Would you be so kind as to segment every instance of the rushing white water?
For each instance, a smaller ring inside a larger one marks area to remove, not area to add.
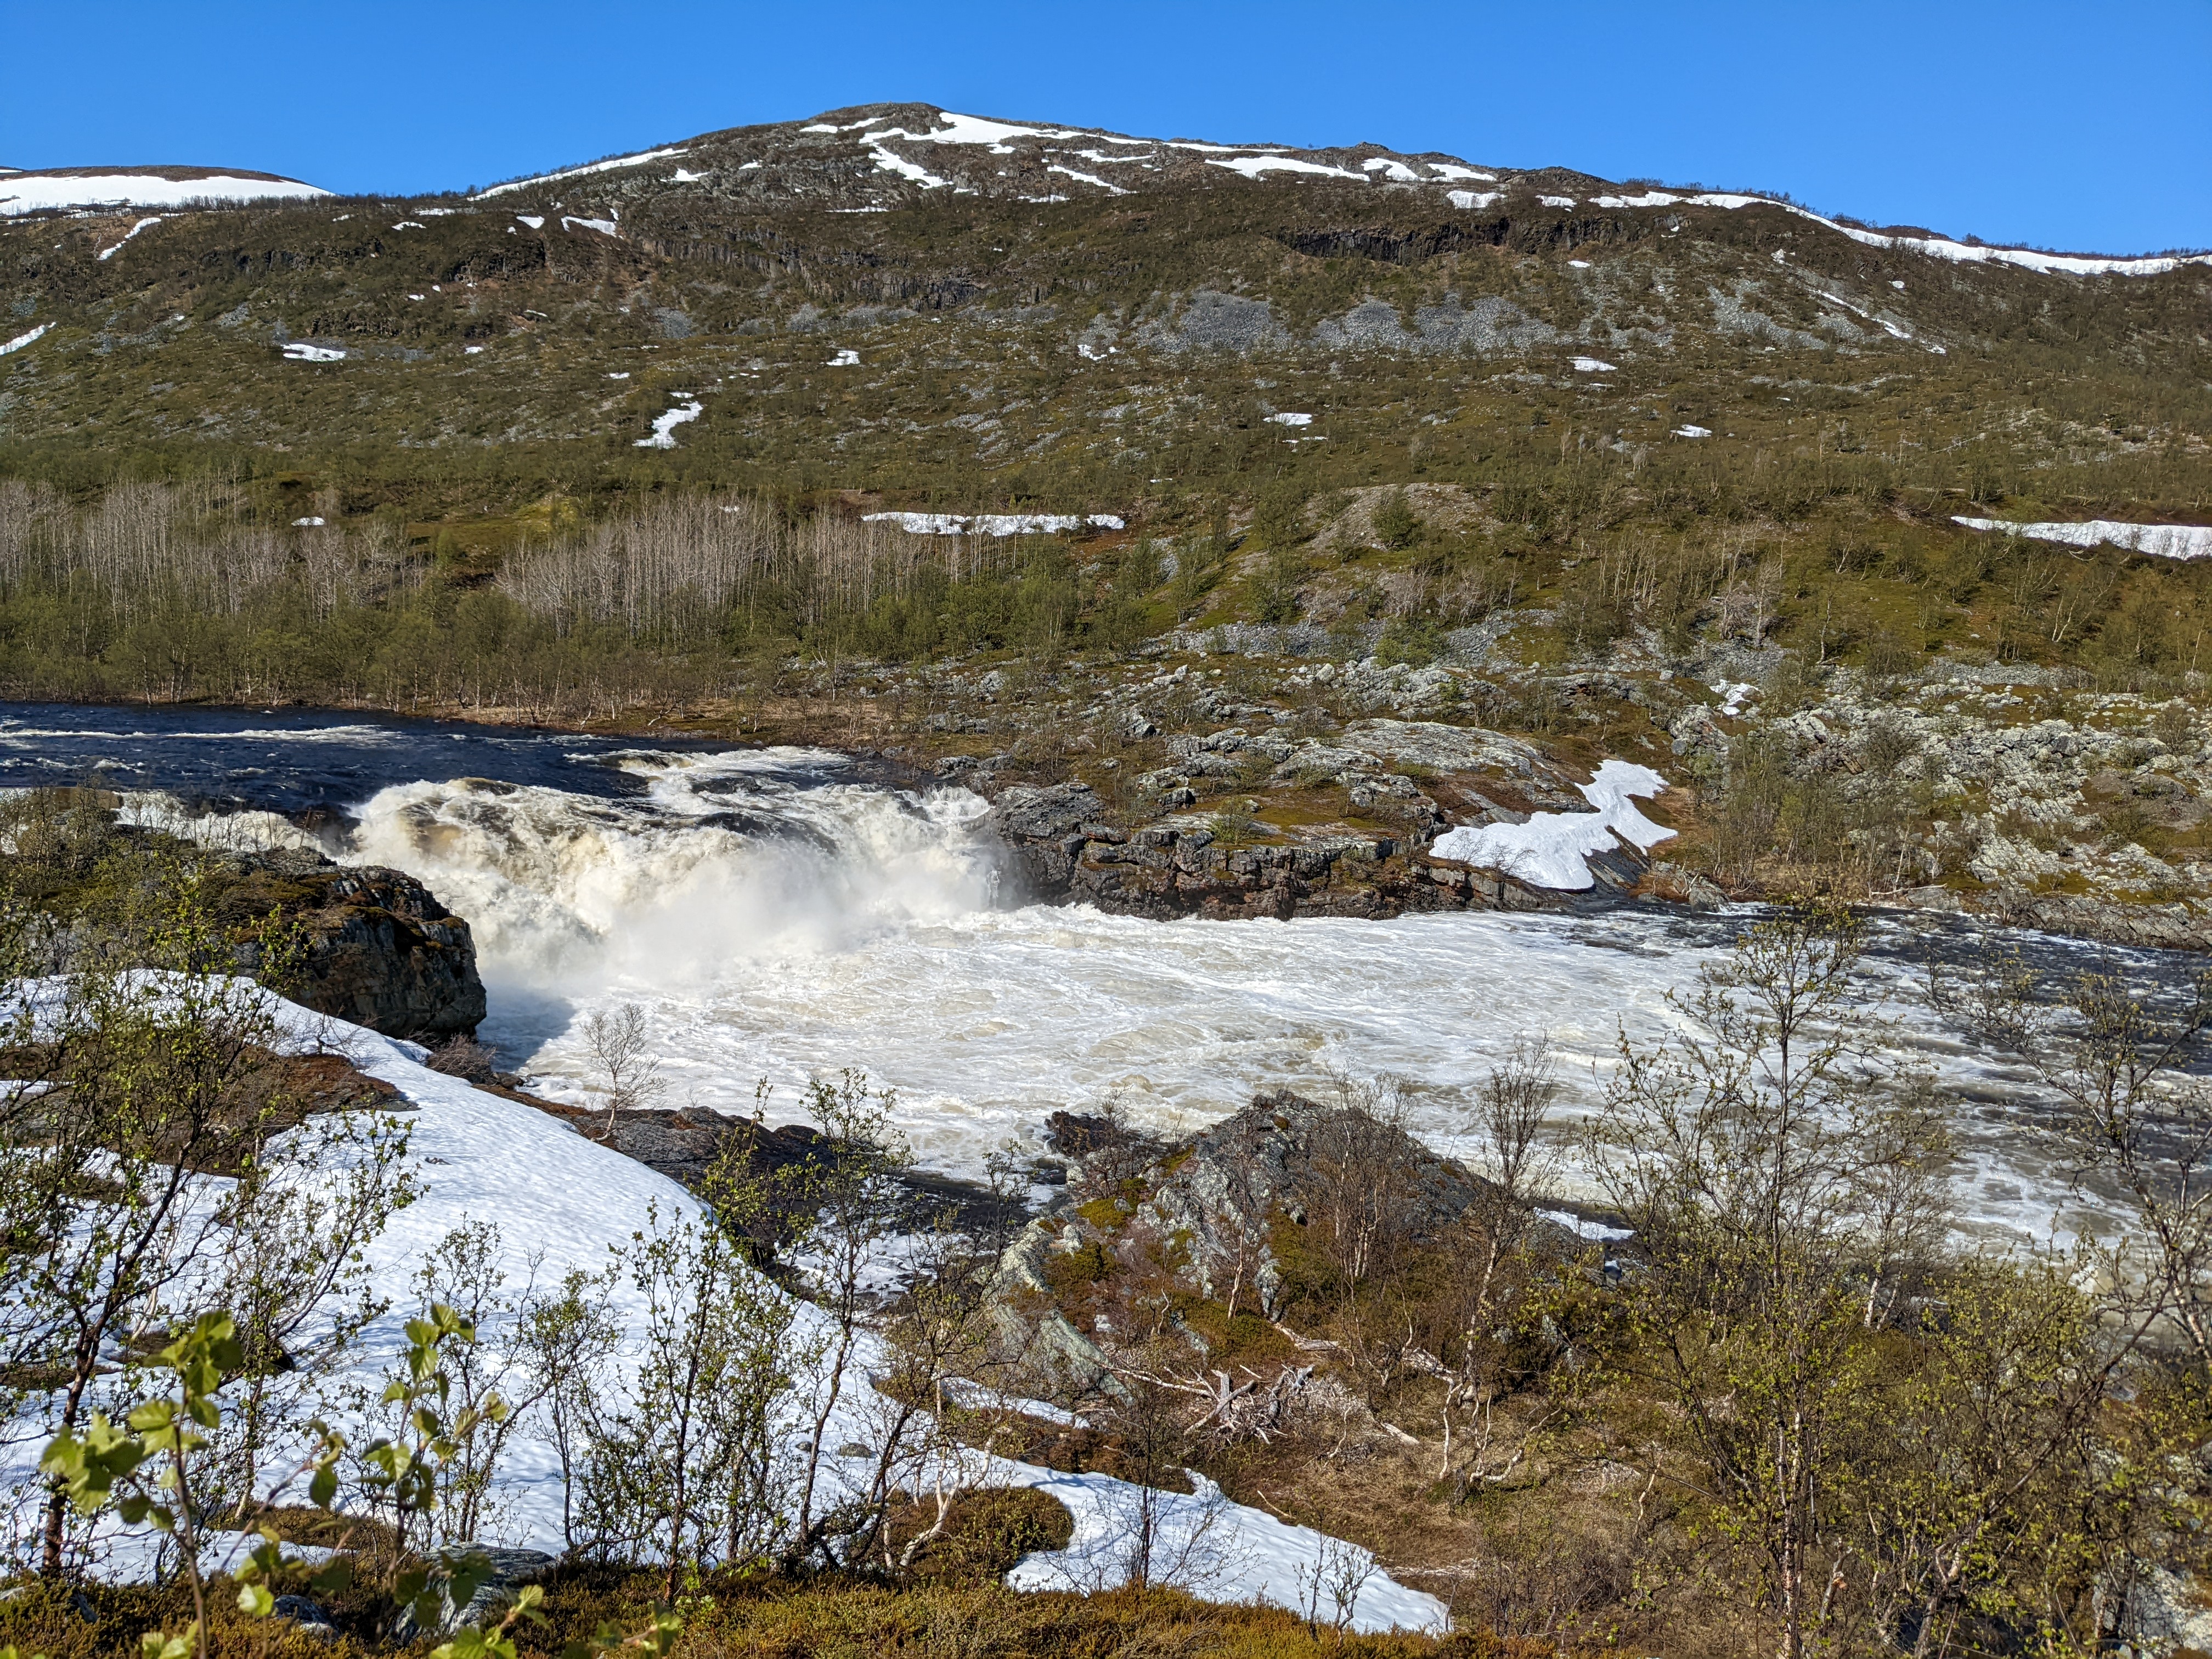
[[[676,1103],[750,1112],[758,1078],[777,1085],[772,1117],[796,1115],[795,1090],[809,1077],[856,1067],[899,1091],[899,1118],[926,1164],[969,1174],[1010,1139],[1030,1147],[1051,1109],[1086,1109],[1110,1093],[1160,1127],[1195,1126],[1277,1085],[1326,1088],[1330,1073],[1396,1073],[1418,1085],[1413,1127],[1448,1148],[1466,1133],[1468,1092],[1520,1036],[1545,1034],[1562,1061],[1562,1133],[1601,1097],[1620,1031],[1646,1044],[1675,1023],[1666,999],[1726,946],[1728,927],[1638,909],[1583,917],[1447,913],[1397,919],[1154,922],[1076,908],[994,906],[999,872],[978,797],[960,789],[914,795],[852,781],[835,755],[775,749],[744,754],[617,757],[647,788],[621,801],[478,781],[385,788],[363,808],[349,856],[410,869],[475,926],[493,1012],[483,1034],[550,1093],[586,1101],[592,1084],[580,1028],[592,1009],[632,1001],[644,1009]],[[1902,969],[1888,966],[1893,1012],[1906,1016],[1899,1058],[1929,1061],[1962,1087],[1960,1206],[1968,1226],[2040,1236],[2061,1206],[2063,1185],[2020,1130],[2022,1091],[1911,1011]]]

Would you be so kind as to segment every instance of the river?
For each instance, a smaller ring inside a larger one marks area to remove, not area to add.
[[[218,841],[312,843],[339,860],[406,869],[474,925],[491,1007],[482,1036],[551,1096],[592,1097],[580,1025],[593,1010],[628,1001],[645,1010],[672,1102],[750,1113],[759,1079],[772,1085],[771,1118],[793,1116],[804,1079],[851,1066],[898,1091],[897,1117],[925,1165],[963,1176],[1006,1142],[1034,1151],[1045,1115],[1118,1097],[1139,1119],[1172,1130],[1231,1111],[1261,1087],[1330,1088],[1332,1076],[1405,1078],[1416,1130],[1446,1149],[1467,1150],[1468,1092],[1519,1036],[1545,1035],[1561,1062],[1560,1143],[1601,1097],[1620,1036],[1649,1044],[1677,1023],[1668,1000],[1723,952],[1749,916],[1625,904],[1560,916],[1450,912],[1398,919],[1158,922],[1011,901],[980,798],[961,788],[897,789],[831,751],[657,742],[346,715],[0,705],[0,786],[95,780],[128,793],[139,813]],[[2038,1238],[2084,1213],[2029,1123],[2039,1108],[2023,1075],[1945,1029],[1917,994],[1922,957],[1972,943],[1955,924],[1933,932],[1891,918],[1875,923],[1867,974],[1896,1027],[1887,1044],[1898,1066],[1930,1066],[1949,1092],[1960,1150],[1957,1208],[1970,1235]],[[2194,963],[2035,936],[2031,954],[2050,969],[2100,962],[2173,983]]]

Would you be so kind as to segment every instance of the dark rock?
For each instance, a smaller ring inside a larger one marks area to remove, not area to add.
[[[469,923],[442,906],[422,883],[401,872],[379,867],[342,866],[311,851],[287,849],[267,853],[226,854],[217,866],[218,889],[212,905],[217,922],[235,928],[252,927],[272,915],[299,930],[302,951],[284,992],[307,1006],[390,1036],[437,1043],[448,1037],[471,1036],[486,1014],[486,1000]],[[239,947],[240,966],[252,972],[263,965],[264,946],[251,939]]]
[[[297,1595],[284,1595],[275,1597],[272,1616],[293,1623],[298,1635],[325,1644],[336,1643],[339,1633],[327,1614],[309,1599]]]
[[[2015,888],[2002,888],[1980,897],[1974,908],[2012,927],[2028,928],[2138,948],[2197,951],[2212,951],[2212,925],[2179,902],[2165,906],[2131,904],[2088,895],[2039,894]],[[1966,908],[1954,894],[1953,902]]]

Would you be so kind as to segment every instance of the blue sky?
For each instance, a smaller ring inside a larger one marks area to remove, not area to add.
[[[1140,134],[1314,144],[1367,141],[1515,166],[1562,165],[1606,176],[1786,191],[1820,210],[1999,240],[2107,252],[2212,243],[2212,0],[1987,0],[1833,5],[1609,3],[1334,5],[1096,0],[1088,4],[743,3],[123,3],[117,0],[4,0],[9,80],[0,103],[0,162],[18,167],[157,161],[228,164],[288,173],[335,189],[417,191],[480,184],[708,131],[876,100],[911,100],[981,113],[1102,125]]]

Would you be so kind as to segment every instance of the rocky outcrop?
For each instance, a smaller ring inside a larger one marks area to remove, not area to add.
[[[288,966],[282,989],[305,1006],[383,1033],[432,1044],[472,1034],[487,1012],[471,928],[411,876],[387,868],[340,866],[308,850],[225,854],[212,865],[215,919],[240,935],[240,967],[258,972],[270,965],[268,921],[296,931],[297,958]]]
[[[1431,858],[1393,837],[1340,835],[1279,843],[1237,844],[1196,819],[1181,819],[1127,830],[1105,821],[1103,805],[1087,786],[1073,782],[1042,788],[1013,787],[999,795],[991,824],[1015,857],[1024,896],[1036,900],[1091,903],[1105,911],[1162,920],[1193,915],[1220,919],[1328,915],[1380,918],[1441,909],[1549,909],[1561,908],[1564,896],[1498,873]],[[1620,886],[1633,882],[1636,872],[1623,870]]]
[[[1140,1227],[1182,1246],[1183,1272],[1200,1295],[1218,1298],[1240,1268],[1269,1318],[1278,1316],[1282,1270],[1269,1242],[1277,1214],[1302,1227],[1316,1219],[1310,1212],[1353,1187],[1389,1212],[1383,1224],[1410,1243],[1436,1243],[1468,1210],[1496,1189],[1455,1160],[1442,1157],[1401,1129],[1352,1106],[1321,1103],[1284,1091],[1257,1095],[1247,1108],[1178,1144],[1146,1174],[1149,1190],[1135,1217]]]

